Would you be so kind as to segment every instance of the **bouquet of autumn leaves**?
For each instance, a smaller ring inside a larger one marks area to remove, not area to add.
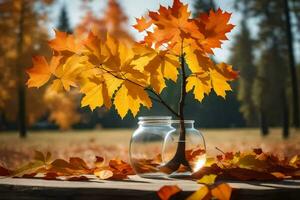
[[[231,88],[228,82],[237,78],[237,72],[233,71],[232,67],[224,63],[215,64],[210,57],[213,53],[213,48],[220,48],[223,40],[227,40],[226,33],[230,32],[234,26],[228,23],[232,14],[219,10],[202,14],[195,18],[191,18],[191,14],[188,10],[188,6],[178,0],[174,0],[172,7],[160,7],[158,12],[149,12],[147,16],[137,19],[137,23],[134,27],[140,32],[146,32],[143,40],[139,42],[122,41],[108,35],[104,39],[97,30],[92,30],[85,39],[79,36],[56,31],[56,38],[48,42],[54,54],[49,61],[43,56],[33,56],[33,67],[27,71],[30,77],[27,83],[29,87],[40,87],[50,82],[52,89],[56,91],[70,91],[73,87],[78,89],[84,95],[81,102],[81,106],[88,106],[93,110],[97,107],[104,106],[109,109],[113,105],[123,119],[130,110],[135,117],[142,106],[151,108],[153,101],[161,102],[174,116],[182,119],[181,112],[173,110],[162,98],[160,94],[166,86],[166,81],[171,80],[175,82],[181,80],[183,88],[182,95],[193,91],[195,99],[200,101],[213,90],[220,96],[224,97]]]

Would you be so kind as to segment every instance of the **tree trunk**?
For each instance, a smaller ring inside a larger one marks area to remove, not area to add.
[[[16,70],[18,81],[17,80],[18,86],[18,119],[19,133],[20,137],[25,138],[27,133],[26,128],[26,100],[25,79],[25,70],[20,61],[23,53],[23,49],[24,29],[24,23],[25,5],[26,7],[24,0],[19,3],[21,3],[19,19],[18,25],[17,44],[17,53]]]
[[[292,84],[293,100],[293,124],[295,127],[299,127],[299,115],[298,88],[297,74],[296,69],[295,60],[295,56],[293,46],[293,37],[291,23],[291,18],[290,13],[289,4],[288,0],[283,0],[284,2],[284,9],[286,20],[286,32],[288,47],[289,51],[288,54],[289,58],[289,62],[291,77]]]
[[[184,109],[186,93],[186,80],[185,63],[185,59],[183,54],[180,59],[181,63],[182,78],[181,89],[181,98],[179,104],[179,113],[180,127],[180,133],[177,147],[176,152],[174,156],[167,164],[163,166],[163,168],[167,168],[167,170],[173,172],[175,171],[182,165],[186,167],[190,170],[191,170],[191,168],[187,160],[185,155],[186,141],[186,132],[184,120]]]
[[[264,137],[265,136],[269,134],[269,129],[267,121],[267,118],[264,110],[261,108],[260,111],[260,119],[261,133]]]
[[[289,110],[287,102],[287,98],[284,89],[282,92],[282,102],[283,114],[282,112],[283,116],[283,138],[285,138],[285,139],[289,137]]]

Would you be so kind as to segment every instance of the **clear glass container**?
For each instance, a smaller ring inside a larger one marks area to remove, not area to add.
[[[166,136],[162,153],[162,163],[165,163],[167,167],[169,162],[170,165],[171,160],[176,160],[174,158],[177,154],[177,160],[181,160],[179,162],[179,168],[175,171],[170,171],[169,176],[173,177],[190,175],[190,174],[199,170],[203,167],[206,161],[206,146],[204,138],[202,134],[198,130],[194,128],[194,120],[185,120],[183,124],[178,120],[172,120],[171,124],[174,129],[169,132]],[[178,156],[178,151],[179,144],[185,151],[185,156]],[[181,127],[184,123],[185,131],[185,137],[181,136],[180,138]],[[187,163],[186,165],[182,163]],[[181,145],[184,144],[184,146]]]
[[[175,130],[171,125],[171,116],[161,116],[163,117],[155,116],[150,116],[148,117],[139,117],[138,127],[133,134],[131,138],[129,151],[130,161],[133,168],[137,175],[147,178],[158,178],[166,175],[160,171],[160,167],[164,165],[162,161],[161,154],[163,150],[164,142],[166,136],[169,132]]]

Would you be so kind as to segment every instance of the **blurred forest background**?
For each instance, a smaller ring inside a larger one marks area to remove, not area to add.
[[[46,42],[54,36],[54,29],[82,36],[86,35],[92,26],[104,34],[109,33],[125,40],[134,40],[139,38],[131,26],[134,22],[134,17],[141,17],[124,8],[129,5],[134,6],[144,6],[145,13],[149,9],[143,1],[131,0],[93,0],[0,0],[0,131],[20,129],[20,135],[25,136],[27,127],[34,130],[49,129],[89,129],[97,127],[112,128],[135,127],[137,120],[128,115],[123,121],[117,114],[115,110],[98,109],[92,113],[88,108],[80,108],[80,96],[74,89],[70,94],[49,92],[47,87],[40,89],[28,89],[25,85],[27,78],[25,71],[31,64],[31,57],[36,54],[51,55]],[[286,138],[289,134],[289,127],[299,127],[299,115],[300,53],[300,0],[226,0],[222,1],[212,0],[190,0],[182,2],[188,3],[194,15],[220,7],[225,10],[233,13],[234,22],[237,26],[234,34],[228,36],[230,41],[225,43],[224,52],[216,52],[215,59],[228,62],[240,71],[240,79],[233,84],[233,91],[227,97],[226,101],[214,94],[206,98],[202,104],[195,102],[189,95],[186,108],[186,118],[195,119],[197,127],[208,128],[260,127],[262,134],[268,134],[270,127],[282,127],[283,133]],[[175,107],[179,97],[176,85],[169,83],[170,87],[163,92],[163,97]],[[138,115],[171,115],[166,111],[162,111],[162,106],[154,104],[153,110],[142,110]],[[172,1],[152,1],[154,8],[158,8],[159,4],[170,5]],[[73,5],[79,5],[76,10]]]

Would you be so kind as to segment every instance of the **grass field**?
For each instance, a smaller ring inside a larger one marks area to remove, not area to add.
[[[46,152],[47,151],[51,152],[54,158],[60,158],[67,159],[70,157],[78,156],[84,159],[89,163],[93,162],[95,155],[106,157],[106,159],[117,158],[128,160],[128,147],[131,135],[134,130],[122,129],[116,129],[112,130],[102,129],[97,130],[75,131],[62,132],[54,131],[30,132],[26,139],[20,139],[17,133],[0,133],[0,165],[11,168],[18,166],[31,159],[35,150]],[[206,139],[208,154],[212,156],[221,153],[214,148],[217,147],[225,151],[245,151],[254,148],[261,148],[265,151],[274,153],[280,156],[288,156],[300,154],[300,131],[292,130],[291,137],[287,140],[282,139],[280,129],[272,129],[271,134],[266,137],[261,137],[258,129],[210,129],[206,130],[201,130]]]

